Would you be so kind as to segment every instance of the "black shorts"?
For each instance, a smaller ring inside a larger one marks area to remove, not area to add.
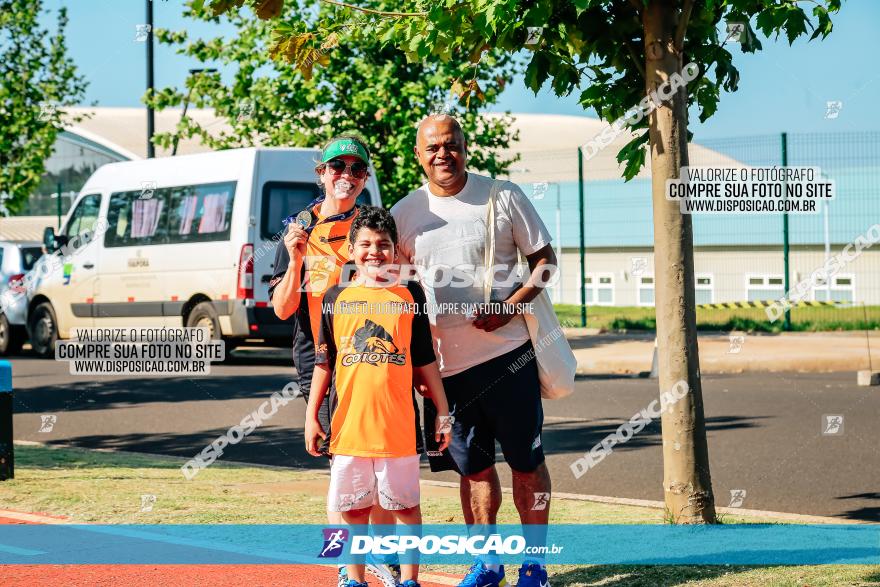
[[[438,444],[434,438],[436,409],[432,401],[425,400],[425,440],[431,471],[454,470],[465,476],[479,473],[495,464],[495,441],[499,442],[505,460],[513,470],[520,472],[532,472],[545,461],[541,439],[543,415],[537,366],[531,341],[527,341],[521,347],[457,374],[442,379],[451,414],[454,418],[450,447],[441,454],[435,454]]]

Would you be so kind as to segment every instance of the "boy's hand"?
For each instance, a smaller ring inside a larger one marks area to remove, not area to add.
[[[307,452],[313,456],[318,457],[323,455],[318,450],[318,437],[325,441],[327,436],[317,419],[308,420],[307,418],[305,425],[305,430],[304,434]]]
[[[435,422],[435,439],[439,444],[438,451],[443,452],[449,445],[451,440],[452,426],[454,422],[454,416],[444,415],[437,415]]]

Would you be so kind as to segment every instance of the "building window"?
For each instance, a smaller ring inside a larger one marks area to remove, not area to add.
[[[746,274],[746,299],[749,301],[774,300],[781,298],[785,294],[783,277],[779,275],[755,274]]]
[[[644,276],[639,276],[637,284],[638,290],[637,302],[639,306],[654,306],[655,300],[654,278],[652,275]]]
[[[697,274],[695,277],[695,300],[697,305],[714,303],[714,280],[712,275],[706,274]]]
[[[817,282],[813,289],[813,299],[817,301],[853,302],[855,299],[855,278],[854,274],[842,274],[831,277],[831,284],[827,284],[823,279]]]
[[[714,297],[713,275],[697,274],[695,281],[695,293],[696,305],[713,303]],[[637,302],[639,306],[655,306],[655,282],[653,274],[639,277],[637,284],[638,289],[637,296]]]
[[[614,278],[612,273],[603,273],[601,274],[589,274],[585,277],[586,303],[596,305],[614,305]]]

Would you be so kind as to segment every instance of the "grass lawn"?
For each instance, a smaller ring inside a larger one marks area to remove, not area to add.
[[[800,307],[791,309],[792,331],[880,330],[880,306],[864,307]],[[783,319],[771,323],[762,308],[726,309],[722,310],[697,308],[697,330],[719,331],[782,332]],[[587,327],[609,330],[655,330],[656,326],[654,307],[622,307],[589,305],[587,309]],[[558,304],[554,306],[562,325],[568,327],[581,327],[580,305]]]
[[[185,480],[179,469],[185,460],[75,449],[17,445],[16,450],[16,479],[0,482],[0,509],[70,516],[77,523],[124,523],[128,524],[177,523],[324,523],[325,516],[324,474],[215,463],[191,481]],[[880,567],[866,566],[754,567],[732,566],[554,566],[550,568],[553,587],[613,586],[801,586],[880,585]],[[557,499],[552,504],[551,523],[663,523],[662,512],[647,508]],[[430,495],[423,500],[424,523],[463,523],[455,492],[446,495]],[[498,522],[517,523],[517,518],[507,495]],[[142,494],[157,496],[151,512],[141,512]],[[461,567],[426,566],[426,571],[439,570],[462,573]],[[727,517],[724,523],[773,521]]]

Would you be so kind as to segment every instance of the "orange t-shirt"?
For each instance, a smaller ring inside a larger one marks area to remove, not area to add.
[[[303,265],[304,274],[301,284],[307,304],[313,340],[317,341],[321,323],[321,302],[327,289],[339,282],[342,266],[349,261],[348,237],[352,222],[358,216],[358,211],[345,219],[321,224],[323,219],[320,215],[320,203],[311,210],[318,220],[310,234],[307,242]]]
[[[331,421],[331,453],[352,456],[393,458],[416,454],[415,427],[410,424],[415,418],[412,398],[413,368],[430,364],[435,358],[423,291],[417,283],[411,282],[406,285],[395,285],[387,288],[356,285],[331,287],[324,296],[322,326],[317,340],[315,364],[329,365],[333,373],[332,382],[337,396],[337,406]]]

